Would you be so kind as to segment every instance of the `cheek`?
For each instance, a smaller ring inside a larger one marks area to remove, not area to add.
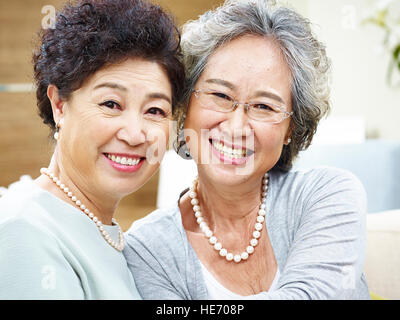
[[[271,161],[279,160],[283,147],[285,136],[286,131],[281,128],[277,128],[272,127],[264,129],[255,129],[256,139],[256,147],[259,151],[259,154],[262,154],[263,158],[271,158]]]
[[[98,153],[98,149],[100,148],[112,139],[116,132],[116,126],[112,119],[103,118],[98,115],[84,115],[81,117],[73,119],[69,119],[69,124],[68,128],[65,128],[66,138],[70,150],[73,149],[75,154],[80,153],[88,155],[89,153],[91,154]]]

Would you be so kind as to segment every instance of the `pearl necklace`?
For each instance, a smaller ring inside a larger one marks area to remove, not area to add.
[[[90,218],[95,224],[99,230],[101,234],[108,244],[109,244],[118,251],[121,252],[123,249],[125,244],[124,241],[123,233],[119,225],[116,220],[112,217],[112,223],[118,226],[119,242],[114,241],[109,234],[105,229],[101,221],[79,200],[72,193],[59,179],[59,178],[55,176],[46,168],[42,168],[39,173],[46,175],[74,202],[76,206]]]
[[[237,263],[247,260],[252,253],[254,253],[255,248],[258,244],[258,240],[261,236],[261,232],[263,228],[263,222],[265,221],[266,211],[266,207],[265,202],[267,194],[269,177],[267,172],[263,177],[262,192],[262,198],[258,213],[257,220],[253,234],[253,238],[250,240],[250,244],[245,251],[240,254],[235,255],[227,251],[213,234],[208,225],[203,218],[199,202],[196,191],[198,183],[198,178],[195,179],[189,193],[190,198],[192,199],[191,202],[197,223],[198,223],[205,236],[205,237],[209,239],[209,243],[213,246],[216,251],[218,251],[220,256],[225,258],[229,263],[233,261]]]

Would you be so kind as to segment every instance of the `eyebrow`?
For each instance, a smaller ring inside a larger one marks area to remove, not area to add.
[[[95,90],[101,88],[108,88],[115,89],[126,92],[128,90],[125,87],[115,83],[110,82],[106,82],[98,85],[93,89]]]
[[[285,103],[281,97],[276,94],[272,93],[273,92],[263,91],[258,91],[255,93],[255,97],[265,97],[273,99],[283,104],[285,104]]]
[[[227,87],[232,90],[234,90],[236,88],[235,85],[227,81],[220,79],[208,79],[204,82],[210,83],[222,85]]]
[[[166,95],[162,93],[151,93],[145,96],[149,97],[147,98],[154,99],[161,99],[165,100],[169,103],[172,104],[172,102],[170,98]]]
[[[107,88],[116,89],[125,92],[129,91],[128,90],[127,88],[116,83],[110,82],[106,82],[98,85],[94,88],[94,90],[102,88]],[[166,95],[167,94],[154,92],[155,93],[150,93],[146,95],[146,98],[151,99],[161,99],[165,100],[169,103],[171,104],[172,102],[170,98]]]
[[[278,95],[268,91],[257,91],[254,96],[255,97],[265,97],[273,99],[283,104],[285,104],[284,100]],[[230,82],[220,79],[207,79],[205,82],[209,83],[218,84],[226,87],[232,90],[236,90],[236,86]]]

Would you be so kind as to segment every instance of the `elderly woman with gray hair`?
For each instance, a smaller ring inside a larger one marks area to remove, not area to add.
[[[328,74],[330,67],[324,45],[314,37],[308,21],[291,9],[260,0],[256,1],[227,1],[220,7],[206,13],[184,26],[182,40],[187,77],[185,102],[177,115],[181,130],[177,146],[179,155],[196,160],[198,176],[189,189],[183,192],[174,207],[158,210],[141,220],[134,223],[126,235],[127,245],[124,253],[138,289],[144,299],[215,299],[224,300],[247,299],[370,299],[363,271],[366,241],[365,223],[366,211],[366,196],[362,185],[352,174],[335,168],[321,167],[305,171],[293,170],[292,165],[299,152],[310,145],[319,121],[329,110]]]

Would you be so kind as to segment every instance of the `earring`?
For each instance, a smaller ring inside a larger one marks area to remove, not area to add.
[[[62,121],[59,121],[56,125],[56,130],[53,136],[56,141],[58,141],[60,137],[59,130],[61,126],[60,123]]]
[[[287,145],[289,145],[292,141],[292,139],[290,137],[287,141]]]
[[[183,125],[182,125],[179,131],[179,133],[176,140],[173,144],[174,149],[177,154],[182,158],[185,160],[191,160],[192,158],[190,154],[189,148],[188,148],[184,134],[184,130]]]

